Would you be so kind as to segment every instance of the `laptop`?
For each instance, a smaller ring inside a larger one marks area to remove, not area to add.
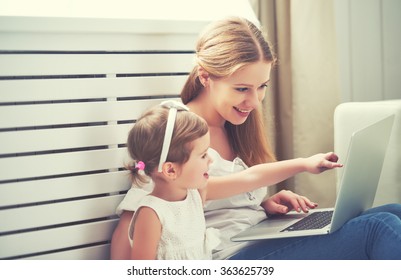
[[[267,218],[258,224],[243,231],[231,238],[232,241],[244,241],[279,238],[329,234],[336,231],[345,223],[349,220],[357,216],[365,210],[372,207],[380,177],[383,164],[395,116],[391,115],[364,128],[354,132],[351,137],[346,161],[343,168],[343,173],[340,184],[340,188],[334,208],[314,209],[310,210],[309,213],[299,213],[292,211],[285,215],[279,215]]]

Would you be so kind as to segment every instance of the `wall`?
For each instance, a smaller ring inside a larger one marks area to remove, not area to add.
[[[116,0],[112,1],[102,0],[37,0],[33,1],[29,0],[0,0],[0,15],[25,16],[60,17],[88,18],[117,19],[146,19],[165,20],[210,21],[222,17],[230,15],[240,15],[253,21],[257,21],[253,11],[247,0],[204,0],[200,2],[195,0]]]
[[[397,0],[338,0],[334,2],[335,8],[339,61],[339,71],[341,82],[341,102],[354,102],[341,108],[342,115],[335,123],[335,147],[338,154],[343,157],[347,152],[349,139],[352,131],[362,127],[388,113],[395,112],[396,118],[379,185],[374,205],[379,205],[392,202],[400,203],[401,199],[400,182],[400,165],[401,159],[400,146],[400,121],[401,81],[400,77],[401,67],[401,56],[399,52],[401,48],[401,1]],[[376,103],[364,103],[370,101],[394,100],[394,98],[399,100]],[[342,176],[340,171],[338,177]]]
[[[342,102],[353,101],[373,101],[380,100],[397,99],[401,98],[401,80],[398,75],[401,71],[401,55],[398,53],[401,48],[401,34],[400,30],[401,22],[401,1],[397,0],[338,0],[334,2],[335,7],[341,84],[341,96]]]

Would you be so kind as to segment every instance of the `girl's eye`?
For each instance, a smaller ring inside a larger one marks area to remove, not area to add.
[[[236,88],[237,91],[240,92],[244,92],[248,90],[248,88],[244,87],[240,88]]]
[[[202,159],[204,159],[209,155],[206,153],[202,155]]]
[[[260,88],[267,88],[269,86],[267,84],[263,84],[263,86],[262,84]]]

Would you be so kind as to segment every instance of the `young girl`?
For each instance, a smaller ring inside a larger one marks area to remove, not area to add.
[[[154,190],[142,200],[129,228],[129,236],[132,246],[131,259],[210,259],[212,248],[218,240],[211,228],[205,233],[205,222],[203,214],[203,199],[202,194],[208,178],[208,170],[211,160],[207,153],[209,146],[209,136],[207,124],[193,113],[187,112],[186,106],[177,102],[170,101],[147,112],[138,120],[130,132],[127,145],[130,156],[134,159],[134,163],[130,168],[133,180],[136,185],[142,185],[148,181],[147,175],[151,178],[154,184]]]
[[[212,250],[219,242],[217,231],[212,228],[206,229],[203,206],[206,199],[220,199],[280,181],[299,172],[306,171],[318,174],[324,170],[342,166],[337,162],[337,157],[332,153],[320,154],[304,159],[300,159],[277,163],[264,164],[250,168],[240,174],[224,177],[209,178],[208,169],[212,161],[208,154],[210,142],[209,131],[207,123],[195,114],[188,111],[186,105],[173,101],[167,101],[145,113],[136,123],[130,132],[127,145],[133,163],[130,168],[134,184],[141,185],[148,182],[150,177],[154,184],[153,191],[142,199],[129,227],[128,236],[131,242],[131,259],[212,259]],[[309,207],[314,208],[313,203]]]

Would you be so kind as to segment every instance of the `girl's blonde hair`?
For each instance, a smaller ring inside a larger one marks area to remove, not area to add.
[[[181,92],[181,98],[184,104],[186,104],[195,98],[203,88],[198,76],[198,66],[202,67],[212,77],[217,79],[231,75],[242,67],[261,60],[274,64],[276,60],[275,56],[269,44],[265,39],[261,31],[251,22],[246,19],[234,17],[214,22],[208,26],[201,34],[196,45],[196,60],[197,64],[193,69],[188,78]],[[258,108],[257,110],[253,110],[245,122],[240,125],[236,125],[226,122],[225,127],[235,153],[249,166],[255,165],[261,163],[275,161],[275,157],[266,135],[263,119],[262,109]]]
[[[149,177],[157,168],[159,164],[168,117],[169,109],[161,106],[157,106],[145,112],[140,118],[139,118],[130,131],[128,136],[127,145],[128,150],[133,162],[127,167],[131,172],[132,180],[134,184],[140,186],[149,182]],[[176,116],[174,128],[167,159],[166,161],[184,164],[189,158],[193,148],[191,142],[205,135],[208,131],[208,125],[204,120],[192,112],[186,111],[178,111]],[[140,161],[145,162],[144,172],[139,172],[135,165]]]

